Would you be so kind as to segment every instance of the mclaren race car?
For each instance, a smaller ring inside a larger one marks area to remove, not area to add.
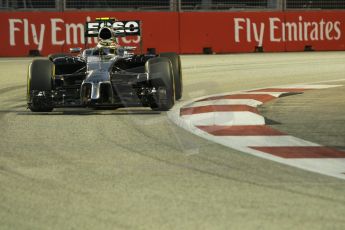
[[[171,109],[176,101],[182,97],[182,78],[180,57],[176,53],[146,54],[134,54],[135,47],[120,46],[117,42],[117,37],[128,36],[141,36],[141,30],[140,21],[119,21],[109,18],[100,18],[93,22],[86,23],[85,37],[98,37],[98,45],[92,48],[88,48],[83,51],[79,48],[71,49],[71,53],[78,53],[78,55],[68,54],[54,54],[45,59],[35,59],[29,66],[27,84],[27,100],[28,108],[34,112],[51,112],[54,108],[65,107],[102,107],[113,108],[137,106],[151,107],[153,110],[164,111]]]

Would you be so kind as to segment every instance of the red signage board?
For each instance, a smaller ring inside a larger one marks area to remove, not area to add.
[[[277,51],[303,51],[307,45],[315,50],[345,50],[345,12],[327,11],[329,12],[321,11],[308,12],[299,12],[225,12],[181,13],[180,35],[180,48],[182,53],[201,53],[203,47],[212,47],[212,50],[217,53],[242,52],[254,52],[256,47],[262,46],[264,51],[272,52]]]
[[[277,12],[262,13],[256,12],[247,13],[233,12],[209,12],[197,13],[181,13],[181,20],[180,28],[181,34],[181,51],[185,53],[198,53],[202,52],[203,47],[211,47],[214,52],[218,53],[241,52],[254,52],[256,47],[263,46],[265,51],[285,51],[285,44],[282,42],[274,43],[269,41],[270,34],[269,23],[269,18],[272,17],[278,18],[283,21],[284,19],[284,14]]]
[[[119,42],[123,45],[137,45],[142,44],[143,52],[150,48],[155,48],[157,52],[169,51],[183,53],[202,53],[204,48],[210,48],[216,53],[254,52],[257,47],[262,47],[265,52],[290,51],[302,51],[307,47],[316,50],[345,50],[345,11],[307,11],[285,12],[275,11],[271,12],[137,12],[0,12],[1,29],[0,34],[0,56],[27,56],[30,50],[39,50],[42,55],[59,52],[67,52],[70,47],[82,47],[86,44],[90,46],[96,44],[96,40],[84,37],[84,25],[86,21],[93,20],[97,17],[114,17],[120,20],[142,20],[142,37],[119,38]]]
[[[293,30],[290,34],[291,37],[286,36],[286,49],[289,51],[298,51],[302,50],[306,46],[311,46],[315,50],[323,51],[338,50],[345,50],[345,11],[339,11],[341,12],[333,11],[324,12],[322,11],[317,11],[313,12],[303,13],[298,12],[292,13],[287,13],[285,17],[285,23],[286,31]]]
[[[95,38],[84,39],[84,25],[86,21],[93,20],[98,17],[114,17],[120,20],[142,20],[142,26],[143,47],[146,51],[147,48],[156,48],[157,52],[168,51],[178,52],[179,36],[177,19],[179,14],[172,12],[157,12],[153,13],[149,12],[132,13],[120,12],[66,12],[62,13],[56,12],[2,12],[0,15],[1,30],[0,35],[1,40],[0,47],[0,56],[27,56],[30,50],[39,50],[42,55],[59,52],[66,52],[72,47],[84,47],[86,42],[90,46],[96,44]],[[119,38],[121,44],[126,45],[139,45],[141,37],[133,37],[131,38]]]

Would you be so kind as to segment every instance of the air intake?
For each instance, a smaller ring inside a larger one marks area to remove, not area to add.
[[[104,27],[100,29],[99,34],[99,38],[103,40],[108,40],[112,38],[113,37],[113,33],[111,29],[107,27]]]

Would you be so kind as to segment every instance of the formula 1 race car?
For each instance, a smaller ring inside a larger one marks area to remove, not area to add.
[[[166,111],[172,108],[175,102],[182,97],[182,77],[180,56],[175,53],[147,54],[133,54],[135,47],[120,46],[117,42],[117,37],[141,35],[141,21],[120,21],[110,18],[99,18],[94,22],[86,22],[85,37],[99,37],[97,47],[85,49],[82,53],[80,48],[71,49],[71,53],[79,53],[78,57],[71,54],[54,54],[45,59],[36,59],[29,65],[27,81],[27,100],[28,108],[34,112],[49,112],[58,107],[101,107],[114,108],[136,106],[150,107],[154,110]]]

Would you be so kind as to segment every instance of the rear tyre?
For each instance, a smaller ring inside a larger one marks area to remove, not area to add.
[[[178,54],[171,52],[167,52],[169,53],[162,53],[161,52],[160,57],[168,57],[172,65],[173,74],[174,78],[175,86],[175,99],[178,100],[182,98],[183,88],[182,72],[181,67],[181,62],[180,57]]]
[[[167,111],[173,107],[175,102],[174,79],[172,69],[172,65],[168,58],[159,57],[153,58],[148,60],[146,64],[146,70],[150,77],[151,84],[157,90],[156,95],[154,103],[151,104],[151,109],[159,111]]]
[[[31,98],[31,92],[33,91],[50,92],[52,89],[52,83],[54,68],[54,64],[50,60],[44,59],[35,60],[30,64],[28,72],[27,95],[28,105],[29,109],[33,112],[52,112],[53,108],[49,95],[44,95],[41,97],[37,97]]]

